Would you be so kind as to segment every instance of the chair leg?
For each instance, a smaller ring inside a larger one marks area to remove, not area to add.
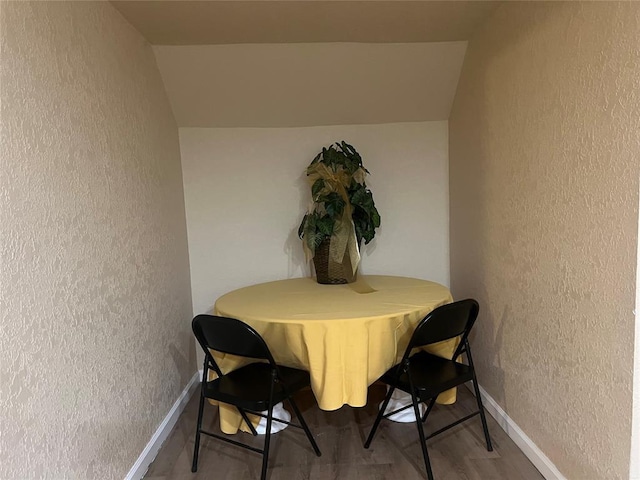
[[[239,412],[241,415],[246,425],[247,425],[251,432],[253,436],[257,436],[257,432],[255,428],[244,410],[245,409],[239,408],[241,407],[236,407]]]
[[[474,374],[472,382],[473,384],[480,415],[482,423],[483,431],[485,438],[488,451],[493,451],[493,449],[490,437],[487,423],[484,409],[482,401],[475,374]]]
[[[415,415],[416,419],[416,424],[418,431],[424,460],[428,478],[428,480],[433,480],[433,474],[431,469],[430,462],[427,450],[426,443],[425,435],[423,429],[419,408],[419,403],[415,394],[412,393],[412,401]]]
[[[274,403],[270,402],[268,410],[267,419],[263,457],[261,476],[261,480],[266,480],[269,450],[270,445],[271,433],[272,422],[273,416],[273,404]]]
[[[320,457],[321,453],[306,423],[295,402],[291,396],[288,399],[299,421],[317,456]]]
[[[364,445],[364,449],[368,449],[373,439],[375,433],[385,412],[390,400],[392,395],[395,390],[395,387],[390,387],[388,392],[386,396],[375,420],[371,431]]]
[[[421,420],[423,424],[426,420],[428,415],[432,409],[435,404],[437,397],[433,397],[430,402]]]
[[[205,397],[201,390],[199,407],[195,440],[194,451],[191,471],[196,473],[197,469],[198,459],[201,431],[203,416],[203,412]]]

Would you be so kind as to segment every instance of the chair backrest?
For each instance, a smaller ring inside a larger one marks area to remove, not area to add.
[[[438,307],[428,314],[415,329],[406,352],[405,358],[413,348],[450,339],[461,336],[460,347],[464,344],[470,331],[476,320],[479,310],[479,306],[477,301],[473,299],[466,299]],[[454,354],[454,358],[458,355]]]
[[[195,336],[207,356],[211,350],[250,358],[268,360],[271,364],[275,363],[268,347],[261,336],[249,325],[237,319],[212,315],[200,314],[195,317],[192,322],[192,328]]]

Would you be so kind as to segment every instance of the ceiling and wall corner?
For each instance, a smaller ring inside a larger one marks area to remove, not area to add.
[[[155,1],[143,2],[111,1],[114,5],[152,44],[179,127],[287,127],[372,124],[444,120],[448,118],[468,38],[501,2],[489,1],[306,1]]]

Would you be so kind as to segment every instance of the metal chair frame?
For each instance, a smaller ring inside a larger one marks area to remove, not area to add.
[[[302,370],[279,366],[275,361],[268,347],[262,338],[253,328],[237,319],[204,314],[194,317],[192,324],[194,333],[205,354],[200,392],[200,398],[192,467],[192,473],[197,471],[201,433],[206,435],[261,454],[263,458],[261,473],[261,480],[265,480],[267,472],[272,422],[274,421],[303,429],[317,456],[322,455],[293,397],[295,392],[309,385],[309,373]],[[246,413],[251,413],[267,419],[264,445],[262,449],[202,429],[204,403],[207,398],[234,405],[253,435],[258,434]],[[212,355],[212,351],[231,354],[250,358],[261,361],[244,366],[237,370],[224,374]],[[273,407],[284,399],[288,401],[299,421],[299,425],[273,417]],[[257,380],[250,398],[240,398],[232,389],[239,375]],[[214,370],[219,378],[209,381],[209,370]],[[268,392],[262,387],[268,383]],[[296,385],[291,385],[291,378]],[[267,409],[267,414],[260,413]]]
[[[469,344],[468,337],[477,317],[479,309],[477,301],[468,299],[438,307],[423,319],[415,330],[400,363],[393,367],[380,378],[390,386],[364,446],[369,448],[381,420],[409,408],[413,408],[425,466],[429,480],[434,480],[427,449],[426,441],[480,414],[484,436],[488,452],[493,450]],[[423,425],[434,406],[438,395],[447,390],[465,383],[469,381],[473,384],[478,410],[426,436]],[[450,359],[444,359],[423,351],[411,354],[415,348],[453,338],[460,337],[460,342]],[[397,388],[411,395],[411,404],[385,414],[388,405],[392,395]],[[467,366],[455,361],[463,354],[467,355]],[[420,414],[419,403],[428,404],[424,416]],[[421,371],[429,374],[420,376]]]

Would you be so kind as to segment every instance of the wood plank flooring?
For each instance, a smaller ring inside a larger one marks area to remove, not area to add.
[[[272,436],[268,480],[422,480],[427,479],[415,424],[401,424],[383,420],[369,449],[364,449],[363,444],[373,423],[378,405],[384,395],[384,385],[370,386],[368,406],[361,408],[344,407],[331,413],[319,410],[310,391],[300,392],[296,399],[322,453],[322,457],[316,457],[302,429],[288,428]],[[494,452],[487,452],[482,433],[480,419],[476,417],[428,441],[428,447],[435,480],[490,480],[494,479],[523,480],[543,480],[543,477],[491,417],[487,414]],[[198,473],[190,472],[193,451],[198,397],[197,393],[191,400],[145,476],[145,480],[192,480],[215,479],[234,480],[259,479],[261,466],[260,455],[202,435]],[[476,400],[465,387],[459,389],[457,402],[450,406],[435,405],[425,427],[427,433],[473,411]],[[204,426],[211,431],[219,433],[217,408],[206,404]],[[262,447],[263,437],[240,433],[243,441]]]

